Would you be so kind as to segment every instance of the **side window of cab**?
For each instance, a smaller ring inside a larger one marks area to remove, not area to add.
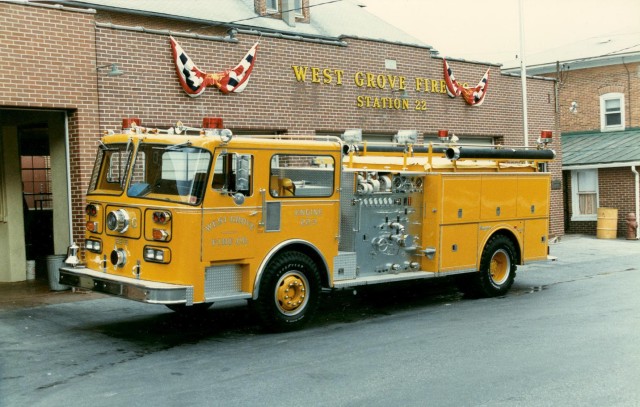
[[[335,163],[333,157],[329,156],[300,154],[279,154],[272,156],[270,166],[270,184],[269,191],[272,197],[285,198],[295,197],[300,198],[329,197],[333,195],[334,191],[334,185]]]

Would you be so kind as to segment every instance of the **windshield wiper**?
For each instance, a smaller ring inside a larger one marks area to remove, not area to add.
[[[168,150],[178,150],[184,147],[189,147],[193,144],[189,141],[187,141],[187,142],[179,144],[164,147],[154,146],[153,149]]]
[[[125,178],[127,174],[128,166],[130,159],[129,151],[132,144],[132,138],[129,138],[126,145],[125,153],[125,157],[127,160],[127,166],[125,167],[120,180],[120,186],[123,190],[125,185],[126,181],[126,178]],[[120,163],[122,169],[122,162],[121,164]]]
[[[99,144],[99,148],[104,151],[115,151],[120,150],[117,148],[109,147],[100,140],[98,140]]]

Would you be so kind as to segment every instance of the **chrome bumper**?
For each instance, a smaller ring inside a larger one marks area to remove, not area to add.
[[[193,286],[171,284],[141,280],[121,276],[111,275],[93,270],[83,267],[61,267],[59,282],[62,284],[85,289],[142,302],[160,304],[178,304],[193,305]]]

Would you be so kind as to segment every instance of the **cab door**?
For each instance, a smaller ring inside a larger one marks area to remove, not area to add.
[[[339,239],[339,224],[340,214],[338,184],[340,173],[340,151],[317,151],[285,150],[270,155],[268,164],[269,184],[265,199],[264,230],[271,238],[272,242],[296,241],[312,245],[327,259],[331,259],[337,254]]]
[[[211,183],[208,189],[203,207],[202,234],[202,248],[203,262],[213,262],[249,259],[256,256],[257,235],[262,214],[260,190],[255,186],[255,177],[256,159],[254,154],[242,149],[234,150],[228,149],[217,149],[214,155],[214,164]]]

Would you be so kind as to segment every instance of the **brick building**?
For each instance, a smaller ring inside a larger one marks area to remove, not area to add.
[[[602,216],[614,216],[617,209],[617,236],[626,236],[626,218],[629,213],[638,214],[640,202],[640,106],[640,36],[636,33],[593,38],[565,47],[557,48],[547,54],[537,55],[527,69],[527,73],[556,78],[558,85],[558,102],[563,151],[563,174],[566,232],[596,235],[598,231],[598,208],[606,208]],[[600,231],[606,236],[605,228],[611,226],[600,223]]]
[[[0,173],[0,251],[12,254],[0,260],[0,281],[16,281],[25,279],[25,258],[65,252],[70,240],[83,241],[85,195],[99,138],[103,131],[118,130],[124,117],[138,117],[148,127],[170,127],[178,120],[198,128],[204,116],[222,117],[226,126],[236,133],[340,134],[350,128],[361,128],[366,139],[389,139],[400,129],[417,129],[424,141],[436,136],[438,129],[448,129],[464,141],[523,145],[520,78],[502,74],[498,65],[454,59],[448,61],[458,80],[475,85],[490,68],[489,90],[482,106],[470,107],[460,98],[449,98],[443,85],[443,60],[433,48],[387,24],[349,0],[327,4],[313,0],[221,0],[214,2],[136,2],[137,9],[122,8],[118,0],[30,2],[0,1],[0,55],[5,62],[0,68],[0,118],[2,167]],[[198,97],[188,97],[177,79],[169,37],[173,37],[203,71],[218,72],[236,65],[255,42],[259,42],[255,66],[244,92],[224,94],[211,87]],[[535,139],[542,129],[557,132],[555,80],[532,77],[527,83],[530,139]],[[550,165],[553,173],[551,236],[564,234],[560,146],[555,142],[558,159]],[[40,187],[23,163],[41,156],[47,156],[47,181]],[[201,8],[191,10],[186,3],[196,4]],[[35,199],[48,204],[36,208]]]

